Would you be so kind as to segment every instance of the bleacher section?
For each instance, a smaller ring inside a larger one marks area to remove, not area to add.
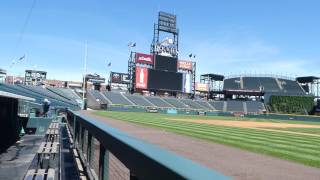
[[[132,95],[128,94],[122,94],[119,92],[106,92],[102,93],[98,91],[93,90],[89,90],[87,94],[95,97],[93,98],[99,99],[98,104],[94,105],[93,109],[101,107],[100,105],[104,103],[112,105],[127,105],[149,107],[168,108],[187,109],[191,109],[203,111],[223,111],[249,113],[262,113],[265,108],[263,102],[253,101],[237,101],[233,100],[225,101],[212,101],[185,99],[180,99],[172,97],[147,96],[144,96],[137,94]]]
[[[301,87],[296,81],[287,80],[285,79],[280,79],[279,77],[278,81],[279,80],[282,86],[284,92],[286,92],[292,94],[305,94],[304,90]]]
[[[243,84],[243,89],[250,90],[260,90],[260,88],[259,88],[261,85],[259,78],[253,77],[244,77],[242,78]]]
[[[110,100],[112,104],[130,105],[135,105],[132,103],[127,99],[119,92],[105,92],[104,94],[108,99],[109,100]]]
[[[172,107],[174,106],[170,104],[162,99],[163,98],[152,96],[146,96],[148,97],[144,97],[154,105],[158,107]]]
[[[180,101],[189,106],[189,108],[196,109],[207,109],[205,107],[197,103],[190,99],[181,99]]]
[[[51,91],[56,94],[69,100],[75,102],[73,103],[82,104],[82,99],[71,89],[61,88],[47,87],[48,90]]]
[[[214,107],[216,110],[223,111],[224,103],[224,101],[209,101],[210,105]]]
[[[304,90],[301,87],[296,81],[278,78],[270,77],[238,77],[240,78],[235,78],[225,79],[224,82],[224,90],[255,90],[257,91],[262,90],[265,92],[277,92],[295,94],[300,95],[305,94]],[[243,88],[241,88],[241,84],[243,84]]]
[[[179,99],[175,98],[163,98],[163,100],[164,100],[172,105],[177,108],[187,108],[189,107],[185,104],[179,101]]]
[[[263,88],[265,92],[277,92],[281,91],[281,90],[275,78],[269,77],[259,77],[259,78],[261,85]]]
[[[53,106],[60,107],[58,106],[64,107],[79,108],[79,106],[75,103],[69,100],[59,96],[56,94],[44,88],[35,86],[14,85],[6,84],[0,84],[0,90],[16,94],[33,98],[37,101],[35,102],[41,104],[43,103],[44,99],[48,99],[51,103],[51,106]]]
[[[231,101],[227,101],[227,111],[232,112],[244,112],[243,102],[245,101],[239,101],[229,100]]]
[[[247,111],[247,113],[256,113],[261,112],[265,110],[264,104],[262,102],[254,101],[246,101]]]
[[[224,90],[232,89],[231,90],[237,89],[241,89],[240,84],[240,78],[231,78],[229,79],[225,79],[224,82],[224,88],[223,86]]]
[[[205,109],[209,110],[213,110],[214,109],[207,101],[197,100],[194,102],[197,103],[204,107]]]
[[[155,106],[152,104],[148,101],[142,96],[140,95],[125,95],[129,100],[137,105],[142,106]]]
[[[107,100],[99,91],[95,90],[89,90],[87,91],[88,95],[90,95],[98,102],[100,103],[98,104],[108,104],[108,101]]]

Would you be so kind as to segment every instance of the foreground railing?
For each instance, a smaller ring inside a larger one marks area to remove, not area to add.
[[[229,179],[229,178],[221,174],[168,151],[162,149],[156,146],[130,136],[109,126],[102,122],[85,116],[73,111],[68,111],[68,123],[72,132],[74,144],[78,151],[83,162],[84,168],[90,178],[103,180],[108,179],[143,179],[152,180],[177,179],[198,179],[202,180],[211,179]]]

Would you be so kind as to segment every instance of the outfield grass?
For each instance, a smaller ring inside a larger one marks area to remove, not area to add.
[[[95,113],[95,114],[113,119],[126,121],[150,127],[158,128],[185,135],[210,141],[217,143],[224,144],[255,152],[269,155],[305,164],[311,166],[320,168],[320,138],[306,135],[299,135],[282,132],[277,132],[253,129],[233,127],[222,126],[194,123],[190,122],[169,120],[175,118],[179,119],[183,118],[188,119],[201,119],[238,120],[244,120],[246,119],[228,117],[214,116],[208,117],[202,116],[180,115],[171,115],[151,113],[122,112],[110,111],[100,111]],[[309,124],[311,122],[295,121],[267,120],[250,119],[250,121],[269,121],[273,122]],[[296,132],[302,132],[301,128]],[[320,124],[313,122],[311,124]],[[293,131],[294,127],[289,129]],[[311,130],[307,133],[313,133]]]
[[[272,129],[284,131],[296,132],[305,133],[311,134],[320,135],[320,128],[269,128],[267,129]],[[320,137],[319,138],[320,140]]]

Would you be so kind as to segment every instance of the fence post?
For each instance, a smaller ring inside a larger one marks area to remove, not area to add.
[[[102,144],[100,144],[100,148],[99,163],[99,179],[104,180],[108,180],[109,174],[109,152],[104,148]]]
[[[73,118],[73,141],[75,145],[76,143],[76,118],[77,120],[76,115],[74,115]]]
[[[92,138],[93,140],[91,133],[88,132],[88,137],[86,138],[88,138],[87,153],[87,159],[90,166],[91,166],[92,157],[95,155],[93,155],[94,149],[93,151],[94,146],[93,142]]]

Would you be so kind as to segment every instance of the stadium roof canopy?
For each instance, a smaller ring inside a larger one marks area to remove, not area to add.
[[[0,91],[0,97],[3,97],[15,99],[20,99],[28,101],[35,101],[35,99],[30,97],[20,95],[16,94],[3,91]]]
[[[315,81],[315,80],[319,80],[320,78],[319,77],[311,76],[306,76],[302,77],[297,77],[296,80],[297,81],[300,83],[311,83]]]
[[[213,74],[202,74],[201,77],[208,77],[213,80],[218,81],[223,81],[224,80],[224,76],[223,75]]]

